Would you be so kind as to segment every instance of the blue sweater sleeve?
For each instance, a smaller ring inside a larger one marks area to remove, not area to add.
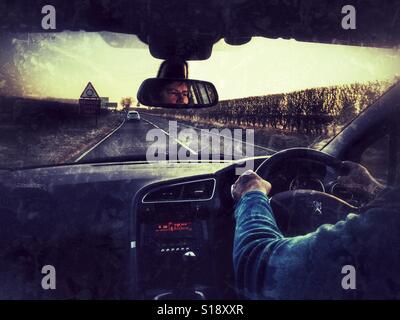
[[[393,254],[394,250],[400,250],[398,231],[400,227],[399,207],[384,209],[379,206],[371,208],[362,214],[349,214],[346,219],[333,225],[323,225],[314,232],[305,235],[288,238],[283,236],[277,225],[268,198],[261,192],[253,191],[244,195],[238,203],[235,210],[236,224],[233,253],[233,262],[238,292],[241,297],[252,299],[340,299],[388,297],[393,298],[393,288],[386,283],[398,283],[400,291],[400,277],[398,271],[400,267],[400,259],[398,254]],[[344,265],[353,265],[357,271],[357,290],[348,290],[343,288],[343,269]],[[374,288],[369,291],[365,283]],[[389,243],[392,250],[388,250]]]
[[[262,289],[261,287],[264,281],[268,260],[275,248],[285,242],[282,234],[276,224],[268,198],[261,192],[257,191],[253,191],[245,194],[238,203],[235,211],[236,223],[233,258],[236,278],[236,284],[242,296],[249,298],[260,298],[259,294]]]

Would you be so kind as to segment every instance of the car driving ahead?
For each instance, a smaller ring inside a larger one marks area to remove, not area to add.
[[[126,120],[128,121],[137,120],[137,121],[140,120],[140,116],[138,112],[136,111],[129,111],[127,114]]]
[[[25,14],[24,27],[10,15],[0,36],[0,299],[249,299],[399,299],[400,290],[398,279],[400,237],[395,213],[400,210],[395,192],[400,180],[400,113],[400,56],[392,26],[385,17],[371,41],[367,17],[359,14],[360,30],[343,35],[331,11],[322,8],[318,17],[304,8],[299,15],[296,5],[265,1],[256,5],[249,1],[215,4],[143,1],[120,1],[118,12],[112,3],[99,3],[94,11],[71,0],[79,9],[73,19],[63,3],[55,1],[60,27],[52,33],[37,29],[33,15]],[[31,1],[31,13],[40,8],[41,1]],[[397,10],[385,7],[384,14],[389,15]],[[309,27],[297,24],[305,16]],[[129,19],[117,19],[122,11]]]

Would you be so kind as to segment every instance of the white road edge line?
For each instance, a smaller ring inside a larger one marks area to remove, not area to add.
[[[91,152],[102,143],[118,130],[125,124],[126,120],[127,119],[124,119],[121,124],[112,131],[105,137],[92,147],[86,151],[74,161],[75,163],[80,161],[82,159],[88,154]]]
[[[197,152],[191,149],[191,148],[184,144],[180,141],[174,138],[173,138],[175,141],[176,142],[183,146],[186,149],[192,153],[196,155],[198,154]],[[152,125],[157,128],[163,132],[167,135],[170,136],[169,133],[159,127],[153,123],[146,119],[145,120],[142,116],[142,119]]]
[[[228,138],[234,141],[240,142],[246,144],[251,145],[258,148],[263,149],[270,152],[276,152],[278,151],[270,148],[269,148],[261,146],[254,144],[253,144],[249,142],[242,141],[235,138]],[[176,121],[177,121],[178,125],[184,126],[190,128],[192,128],[196,130],[201,131],[201,128],[198,128],[188,125],[182,123],[175,120]],[[219,136],[224,137],[223,135],[214,133],[210,131],[210,134]]]

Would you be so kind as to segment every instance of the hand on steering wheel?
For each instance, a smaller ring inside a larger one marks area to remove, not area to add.
[[[343,161],[342,163],[347,175],[339,176],[337,180],[339,184],[340,184],[348,190],[354,192],[363,194],[367,197],[372,198],[378,192],[382,190],[385,187],[377,181],[365,167],[357,163],[349,161]]]
[[[301,234],[305,234],[314,230],[319,226],[326,223],[335,223],[345,217],[350,212],[356,213],[358,208],[333,195],[326,193],[313,190],[289,190],[275,194],[271,198],[271,204],[278,226],[285,235],[289,236]],[[264,192],[267,196],[271,189],[271,184],[267,181],[278,165],[289,159],[305,159],[323,164],[334,169],[341,182],[346,183],[344,186],[354,187],[361,184],[368,186],[366,191],[376,190],[382,187],[363,166],[353,163],[343,162],[326,153],[316,150],[305,148],[295,148],[279,152],[267,159],[257,168],[256,172],[250,171],[241,176],[231,188],[232,197],[236,200],[240,199],[246,192],[256,190]]]
[[[268,195],[272,187],[270,183],[259,176],[258,174],[251,170],[248,170],[240,176],[232,186],[231,191],[232,196],[235,201],[239,200],[245,193],[252,191],[260,191]]]
[[[371,197],[385,187],[377,181],[364,166],[354,162],[348,161],[340,161],[335,159],[335,161],[330,161],[341,174],[338,178],[338,182],[350,191],[362,194],[366,197]],[[240,176],[231,188],[231,193],[234,200],[238,200],[247,192],[256,190],[264,192],[267,196],[272,187],[270,182],[264,179],[251,170],[247,170],[244,174]]]

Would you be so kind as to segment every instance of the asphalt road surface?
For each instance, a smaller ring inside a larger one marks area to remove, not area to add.
[[[220,160],[220,154],[224,154],[226,160],[228,158],[236,159],[248,156],[256,156],[270,154],[274,152],[272,149],[262,146],[262,142],[256,141],[246,134],[245,130],[239,131],[235,131],[231,129],[215,128],[195,128],[193,124],[181,121],[174,121],[152,115],[141,113],[141,120],[137,121],[126,121],[114,131],[89,150],[87,150],[76,159],[77,162],[82,160],[87,161],[93,160],[97,158],[102,158],[124,156],[135,156],[146,155],[146,153],[153,154],[157,158],[147,160],[162,160],[161,158],[165,153],[174,154],[178,158],[182,160],[184,156],[193,158],[202,159],[202,153],[205,158],[205,154],[215,154],[215,160]]]

